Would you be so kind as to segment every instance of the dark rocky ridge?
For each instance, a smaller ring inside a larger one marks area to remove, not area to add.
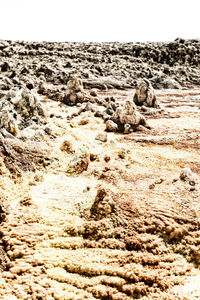
[[[200,40],[188,40],[178,39],[172,42],[160,43],[120,43],[116,42],[104,43],[76,43],[68,42],[64,43],[48,42],[0,41],[0,68],[1,72],[0,83],[0,90],[8,90],[14,86],[20,87],[37,88],[40,93],[46,95],[55,99],[59,98],[59,94],[65,89],[66,84],[71,77],[76,76],[83,80],[84,87],[89,88],[95,87],[102,89],[113,88],[122,89],[135,87],[136,81],[141,78],[146,78],[151,80],[154,88],[167,88],[192,87],[200,84]]]

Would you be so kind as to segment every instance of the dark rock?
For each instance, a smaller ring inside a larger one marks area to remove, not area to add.
[[[10,70],[10,66],[8,62],[5,61],[2,65],[1,63],[1,70],[2,72],[6,72]]]

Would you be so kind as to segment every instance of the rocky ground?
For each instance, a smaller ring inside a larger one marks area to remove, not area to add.
[[[178,39],[174,41],[166,43],[113,43],[74,43],[24,42],[0,41],[1,72],[0,85],[0,89],[7,90],[14,86],[27,86],[29,89],[36,88],[47,96],[51,96],[57,99],[66,88],[66,84],[70,77],[75,75],[83,79],[85,87],[97,87],[103,89],[107,89],[114,88],[121,89],[134,87],[138,79],[143,78],[151,79],[154,88],[180,88],[181,85],[185,87],[199,85],[200,73],[199,69],[200,61],[200,40],[188,40]]]
[[[186,59],[186,53],[192,51],[199,54],[199,41],[186,41],[181,40],[168,44],[126,44],[122,47],[120,43],[79,45],[75,44],[30,43],[1,41],[2,79],[1,93],[0,150],[0,190],[1,243],[0,254],[1,265],[0,284],[0,299],[6,299],[182,299],[200,299],[199,279],[200,245],[200,201],[199,162],[200,98],[198,56],[193,60],[193,53]],[[173,71],[177,86],[172,89],[157,89],[155,93],[160,108],[137,109],[146,119],[149,127],[138,126],[136,131],[126,134],[122,132],[105,132],[106,124],[101,114],[109,98],[114,97],[116,105],[122,105],[128,100],[132,101],[134,93],[134,81],[142,77],[153,78],[157,71],[167,73],[159,67],[167,64],[169,72],[165,77],[172,83]],[[79,102],[68,105],[66,92],[69,88],[69,78],[75,73],[83,82],[84,90],[77,91]],[[141,73],[129,72],[128,66],[139,60]],[[99,110],[84,109],[85,105],[82,100],[82,95]],[[57,74],[61,75],[65,60],[70,74],[64,75],[58,80]],[[103,70],[93,77],[93,67],[97,62]],[[162,58],[146,57],[146,53],[153,53],[156,48]],[[176,44],[183,50],[177,51],[180,62],[172,56]],[[153,76],[147,76],[140,64],[149,67]],[[35,73],[40,66],[38,62],[45,68],[44,74]],[[181,73],[182,69],[192,73],[191,77],[187,78]],[[29,89],[21,92],[12,88],[25,88]],[[188,175],[184,168],[190,168],[192,173]],[[131,62],[132,50],[136,51]],[[170,50],[162,53],[163,48]],[[12,78],[11,72],[17,73]],[[22,72],[22,67],[28,70]]]

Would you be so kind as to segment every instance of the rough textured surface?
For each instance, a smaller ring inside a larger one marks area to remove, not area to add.
[[[16,136],[18,133],[18,131],[29,126],[33,123],[37,124],[42,122],[45,123],[46,114],[37,94],[32,92],[27,89],[21,90],[11,90],[4,95],[1,99],[0,104],[0,128],[7,130],[10,133]]]
[[[0,91],[8,90],[13,87],[26,87],[29,89],[37,88],[40,93],[47,96],[52,99],[58,100],[62,94],[63,95],[67,89],[66,85],[69,80],[75,76],[82,79],[84,87],[88,88],[111,89],[124,89],[134,87],[138,79],[145,78],[149,79],[155,88],[174,88],[199,84],[200,76],[199,66],[200,62],[199,56],[200,40],[188,40],[178,39],[168,43],[47,43],[38,43],[24,42],[0,41],[0,55],[1,59],[0,64],[1,73],[0,80]]]
[[[44,299],[134,299],[191,300],[200,298],[199,282],[200,246],[200,194],[199,169],[200,91],[198,86],[192,89],[155,90],[155,96],[162,109],[138,106],[136,112],[133,100],[135,90],[127,88],[133,73],[133,80],[145,77],[150,79],[145,70],[150,64],[152,76],[158,69],[171,76],[175,72],[178,84],[192,85],[198,77],[198,58],[193,59],[198,52],[199,42],[178,40],[171,44],[123,44],[115,43],[99,44],[68,44],[9,42],[1,41],[1,103],[8,107],[15,96],[8,100],[6,90],[15,85],[24,89],[29,96],[26,102],[21,89],[19,95],[23,105],[18,107],[13,104],[12,109],[1,116],[0,153],[0,237],[0,299]],[[92,97],[85,103],[73,105],[56,100],[70,88],[66,85],[74,76],[63,73],[65,69],[83,79],[83,92]],[[137,131],[126,133],[106,131],[106,118],[114,128],[112,117],[119,109],[123,109],[118,119],[124,130],[136,125]],[[41,94],[37,99],[47,113],[41,117],[36,105],[25,113],[23,109],[30,105],[34,89],[40,86]],[[135,74],[131,70],[139,63],[140,67]],[[145,119],[150,129],[140,125]],[[96,79],[89,78],[95,68]],[[94,83],[101,89],[90,90]],[[148,65],[140,66],[145,60]],[[183,51],[177,51],[178,44]],[[189,50],[189,58],[184,56]],[[190,71],[192,76],[186,80]],[[184,70],[189,73],[182,76]],[[16,132],[13,123],[17,125]]]

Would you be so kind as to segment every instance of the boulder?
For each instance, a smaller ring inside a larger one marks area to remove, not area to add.
[[[158,108],[158,103],[155,94],[154,90],[150,82],[146,79],[144,79],[137,85],[136,90],[134,95],[133,100],[136,105],[141,106],[145,105],[145,106]]]
[[[87,102],[88,101],[90,97],[88,96],[87,95],[83,89],[82,81],[80,79],[75,78],[71,79],[70,79],[67,84],[67,89],[64,94],[61,101],[68,105],[72,105],[71,106],[78,104],[77,103]]]
[[[139,126],[143,126],[147,128],[150,128],[146,121],[145,117],[137,111],[136,105],[131,101],[129,100],[127,100],[122,107],[118,107],[113,115],[112,114],[111,121],[114,122],[118,126],[117,130],[125,133],[129,133],[136,130]],[[113,123],[110,124],[113,125]],[[114,125],[113,128],[115,128]]]

